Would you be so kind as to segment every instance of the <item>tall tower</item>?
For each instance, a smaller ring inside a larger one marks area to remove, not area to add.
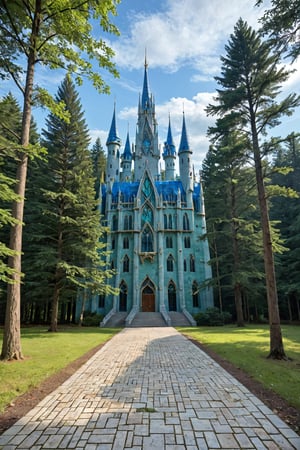
[[[175,178],[175,167],[176,153],[175,146],[173,140],[171,128],[170,116],[169,118],[169,122],[167,138],[166,142],[164,144],[163,154],[163,158],[165,162],[165,177],[166,181],[174,180]]]
[[[128,131],[124,150],[124,151],[122,155],[121,156],[121,163],[122,171],[120,175],[121,177],[121,181],[130,181],[131,179],[132,158],[132,153],[130,148],[129,133]]]
[[[108,151],[107,159],[106,182],[120,181],[119,180],[120,154],[121,139],[118,136],[116,126],[115,107],[114,105],[114,109],[112,121],[109,133],[106,143]]]
[[[142,96],[139,100],[137,128],[136,133],[136,145],[134,159],[134,175],[135,181],[140,181],[146,168],[152,173],[154,179],[158,177],[159,173],[159,160],[160,156],[158,142],[158,135],[157,124],[155,116],[155,108],[153,96],[150,93],[148,79],[146,57],[145,60],[144,78]]]
[[[187,134],[186,129],[185,116],[183,112],[183,118],[181,138],[178,154],[179,160],[179,166],[180,178],[186,193],[193,190],[193,174],[191,157],[192,155],[192,151],[189,146]]]

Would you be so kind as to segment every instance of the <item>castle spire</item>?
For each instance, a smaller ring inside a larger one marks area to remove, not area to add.
[[[144,78],[142,96],[142,109],[145,110],[149,109],[151,106],[151,99],[148,80],[148,75],[147,71],[148,65],[146,57],[146,51],[145,53],[144,73]]]
[[[169,124],[168,128],[167,139],[165,143],[164,142],[163,158],[165,162],[165,167],[166,179],[167,181],[176,179],[175,178],[175,167],[176,151],[172,135],[171,126],[170,115],[169,118]]]
[[[116,115],[115,113],[116,107],[115,103],[114,105],[114,109],[113,116],[109,133],[106,143],[106,145],[113,143],[119,143],[119,145],[121,141],[118,135],[116,124]]]
[[[191,151],[190,150],[187,133],[186,129],[185,116],[183,111],[183,116],[182,129],[181,138],[179,148],[179,153],[187,151]]]
[[[106,143],[108,150],[108,154],[106,168],[107,178],[107,182],[119,181],[119,163],[120,155],[119,151],[121,144],[121,140],[118,135],[116,124],[115,104],[114,109],[113,116],[109,133]]]
[[[126,160],[132,160],[132,154],[130,146],[129,133],[129,131],[128,131],[125,145],[123,155],[122,153],[122,158]]]

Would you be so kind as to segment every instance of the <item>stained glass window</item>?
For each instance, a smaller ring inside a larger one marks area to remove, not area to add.
[[[155,204],[155,197],[153,187],[151,182],[149,178],[146,176],[144,183],[142,188],[143,198],[144,201],[149,200],[154,206]]]
[[[152,231],[149,226],[146,226],[142,232],[141,249],[142,252],[153,252],[153,235]]]
[[[153,211],[151,207],[147,204],[146,204],[143,209],[142,214],[142,228],[145,223],[149,223],[149,224],[153,225]]]

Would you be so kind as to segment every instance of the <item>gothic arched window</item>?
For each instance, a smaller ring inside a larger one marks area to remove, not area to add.
[[[174,268],[174,259],[172,255],[169,255],[167,259],[167,271],[169,272],[173,272]]]
[[[118,227],[118,219],[116,215],[114,215],[112,219],[112,229],[113,231],[117,231]]]
[[[189,220],[188,215],[186,212],[183,217],[183,230],[190,230]]]
[[[173,229],[173,223],[172,216],[173,215],[169,214],[169,224],[168,228],[171,229]]]
[[[184,239],[184,244],[185,248],[189,248],[191,247],[190,238],[189,236],[185,236]]]
[[[166,214],[164,214],[164,229],[168,229],[168,218]]]
[[[126,254],[123,260],[123,272],[129,272],[129,258]]]
[[[154,245],[153,244],[153,234],[151,228],[148,226],[146,226],[143,231],[142,233],[141,240],[141,251],[144,252],[153,252]]]
[[[184,268],[184,272],[188,271],[187,270],[187,264],[186,259],[184,259],[183,264]]]
[[[111,244],[112,251],[113,250],[115,249],[115,239],[112,239]]]
[[[128,249],[129,247],[129,239],[128,237],[124,237],[123,242],[123,249]]]
[[[131,230],[133,229],[133,218],[130,214],[129,218],[128,223],[129,221],[128,225],[128,229]]]
[[[129,226],[128,215],[125,215],[124,220],[124,230],[128,230],[129,228]]]
[[[123,280],[120,284],[119,289],[120,289],[119,298],[119,311],[126,311],[127,309],[127,286],[125,282]]]
[[[169,285],[168,286],[168,301],[169,311],[175,311],[177,310],[176,293],[176,287],[173,281],[170,281]]]
[[[172,237],[167,236],[166,239],[166,248],[173,248],[173,241]]]
[[[193,255],[190,255],[190,272],[195,272],[195,259]]]
[[[192,291],[193,307],[198,308],[199,306],[199,290],[198,283],[195,281],[194,280],[192,287]]]
[[[153,211],[149,204],[145,204],[145,205],[142,211],[142,226],[146,223],[153,225]]]

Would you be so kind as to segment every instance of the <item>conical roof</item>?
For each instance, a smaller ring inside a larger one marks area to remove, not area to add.
[[[185,116],[183,112],[183,117],[182,130],[180,143],[179,148],[179,153],[184,151],[188,151],[190,150],[187,133],[186,128],[185,120]]]
[[[125,146],[124,151],[122,155],[123,159],[126,160],[132,160],[132,154],[130,146],[129,133],[130,132],[127,132],[127,136]]]
[[[114,108],[113,116],[109,133],[107,140],[106,145],[113,143],[119,143],[120,145],[121,140],[118,136],[118,134],[116,126],[116,122],[115,105]]]
[[[164,149],[163,156],[174,156],[176,155],[176,151],[175,146],[172,135],[170,118],[169,116],[169,123],[168,128],[167,139],[165,143],[164,144]]]

